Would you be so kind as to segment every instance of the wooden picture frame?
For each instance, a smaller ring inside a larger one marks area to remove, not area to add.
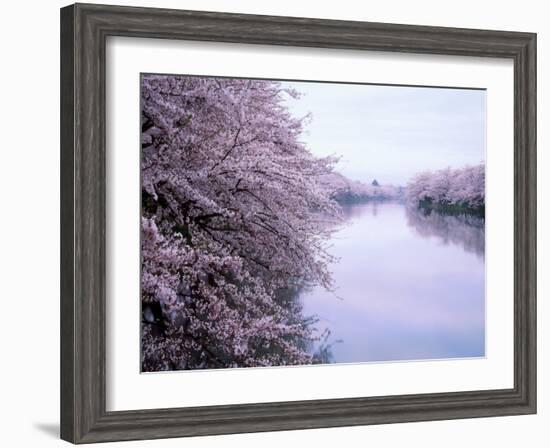
[[[81,443],[266,431],[525,414],[536,413],[536,35],[532,33],[462,29],[189,11],[79,4],[61,8],[61,387],[61,438],[74,443]],[[356,398],[107,412],[105,371],[106,245],[105,50],[107,36],[120,36],[346,49],[508,58],[514,62],[514,385],[512,389]]]

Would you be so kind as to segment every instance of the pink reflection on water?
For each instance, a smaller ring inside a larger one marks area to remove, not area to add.
[[[316,315],[320,317],[319,327],[331,329],[333,362],[357,362],[476,357],[485,356],[485,307],[484,224],[482,220],[440,216],[417,216],[398,203],[370,203],[346,206],[345,211],[349,221],[334,237],[331,252],[341,259],[333,267],[337,296],[318,287],[301,295],[305,315]]]

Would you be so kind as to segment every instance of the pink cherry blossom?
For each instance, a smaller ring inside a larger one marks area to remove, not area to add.
[[[302,121],[292,117],[284,105],[284,95],[298,96],[297,92],[282,88],[279,83],[270,81],[159,75],[143,75],[141,83],[142,116],[142,241],[142,370],[148,371],[206,368],[284,365],[311,363],[315,360],[308,350],[309,344],[319,337],[314,319],[303,315],[296,293],[315,284],[333,288],[328,266],[333,260],[326,250],[327,241],[335,226],[326,225],[327,217],[333,224],[340,221],[340,212],[322,178],[331,174],[336,158],[315,158],[300,140]]]
[[[485,206],[485,164],[455,169],[448,168],[433,172],[426,171],[415,176],[407,185],[406,196],[409,203],[415,205],[435,207],[454,207],[466,210],[477,211],[483,211]]]

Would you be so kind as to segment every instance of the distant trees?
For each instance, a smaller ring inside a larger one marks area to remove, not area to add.
[[[415,206],[445,210],[457,210],[479,212],[484,212],[485,202],[485,164],[456,169],[448,168],[433,172],[423,172],[414,177],[407,185],[406,194],[407,201]]]
[[[375,200],[397,200],[402,198],[403,189],[392,185],[380,185],[378,181],[374,180],[370,185],[359,181],[351,180],[337,172],[333,172],[323,178],[326,187],[329,191],[331,195],[337,202],[344,203],[365,202]]]
[[[328,264],[333,260],[324,248],[332,228],[323,224],[326,216],[339,220],[339,209],[321,179],[332,172],[334,158],[314,158],[299,139],[303,122],[292,117],[283,104],[284,95],[298,96],[296,92],[282,88],[278,82],[254,80],[145,75],[142,79],[142,223],[142,367],[143,371],[240,366],[261,366],[310,363],[314,361],[307,351],[307,343],[316,337],[311,320],[302,316],[295,292],[305,285],[316,284],[332,287]]]

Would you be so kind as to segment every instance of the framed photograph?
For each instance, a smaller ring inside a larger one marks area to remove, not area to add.
[[[526,414],[536,413],[536,34],[528,33],[77,4],[61,9],[61,438],[80,443]]]

